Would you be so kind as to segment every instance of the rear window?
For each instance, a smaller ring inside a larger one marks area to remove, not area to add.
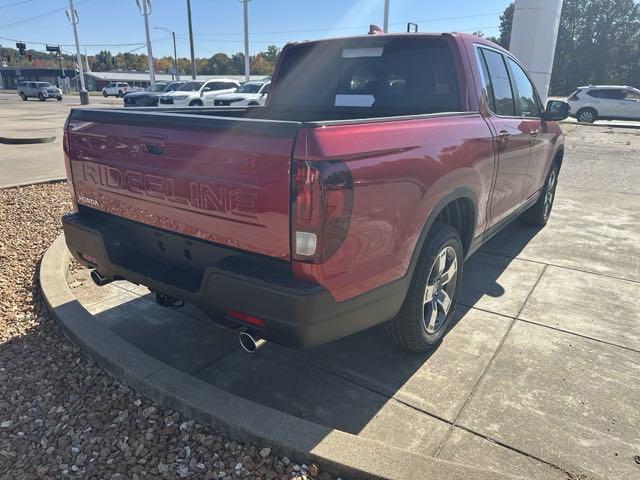
[[[328,41],[293,47],[287,52],[280,67],[278,83],[275,87],[271,107],[326,108],[360,108],[391,111],[397,114],[430,113],[462,110],[456,71],[450,48],[444,40],[435,38],[377,38]]]
[[[625,98],[625,91],[621,89],[594,89],[587,92],[588,95],[597,98],[609,99],[618,100]]]

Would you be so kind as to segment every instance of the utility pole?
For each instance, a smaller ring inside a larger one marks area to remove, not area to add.
[[[384,14],[383,29],[384,33],[388,33],[389,7],[390,0],[385,0],[384,7]]]
[[[146,38],[148,57],[148,62],[150,78],[150,82],[153,83],[155,82],[155,76],[153,60],[153,56],[150,36],[149,27],[148,17],[151,13],[151,0],[135,0],[140,10],[140,12],[144,17],[145,28]],[[142,1],[142,8],[140,5],[140,1]]]
[[[86,91],[84,75],[81,55],[77,31],[78,15],[74,5],[73,0],[69,0],[69,9],[66,13],[69,20],[73,27],[76,50],[77,61],[81,88],[79,93],[81,104],[84,105],[89,104],[89,99],[88,92]]]
[[[172,34],[173,41],[174,57],[174,62],[175,80],[179,80],[178,66],[177,61],[177,56],[176,43],[175,32],[167,28],[163,27],[154,27],[154,29],[166,31]]]
[[[244,57],[245,69],[245,81],[250,81],[250,69],[249,46],[248,19],[248,4],[249,0],[242,0],[243,5],[244,21],[244,51],[245,59]]]
[[[190,52],[192,79],[195,80],[197,72],[196,71],[196,65],[194,53],[194,46],[193,39],[192,24],[191,9],[190,0],[187,0],[188,27],[189,31]]]
[[[64,78],[66,77],[64,69],[64,65],[63,56],[61,45],[59,45],[58,48],[59,49],[58,54],[60,58],[61,66],[61,77]]]

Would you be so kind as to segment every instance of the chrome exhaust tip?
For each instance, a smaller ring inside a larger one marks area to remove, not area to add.
[[[105,276],[96,270],[95,269],[90,272],[90,274],[91,278],[96,285],[100,287],[108,284],[114,281],[114,278]]]
[[[244,331],[239,334],[239,342],[241,346],[246,352],[250,353],[254,353],[258,347],[258,343],[261,342],[261,338],[256,338],[247,332]]]

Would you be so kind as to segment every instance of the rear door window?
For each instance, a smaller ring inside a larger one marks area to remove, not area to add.
[[[280,76],[278,84],[273,86],[271,107],[288,107],[329,109],[342,108],[362,108],[389,111],[395,114],[430,113],[449,111],[458,111],[462,109],[457,73],[451,51],[447,43],[441,38],[380,38],[374,38],[327,41],[291,47],[287,51],[279,71]]]
[[[503,55],[495,51],[482,48],[480,50],[486,63],[486,70],[488,73],[491,86],[489,90],[493,96],[494,113],[503,116],[516,116],[516,110],[512,86]]]
[[[541,111],[541,109],[535,89],[528,77],[521,67],[514,61],[510,58],[507,59],[512,75],[512,77],[517,94],[517,104],[520,114],[525,117],[535,117],[539,115]]]

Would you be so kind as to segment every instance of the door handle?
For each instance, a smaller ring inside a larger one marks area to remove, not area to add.
[[[537,137],[539,135],[539,131],[538,129],[534,129],[530,131],[530,135],[533,137]]]
[[[498,134],[498,140],[501,142],[505,143],[509,141],[511,137],[511,134],[505,130],[501,130]]]

